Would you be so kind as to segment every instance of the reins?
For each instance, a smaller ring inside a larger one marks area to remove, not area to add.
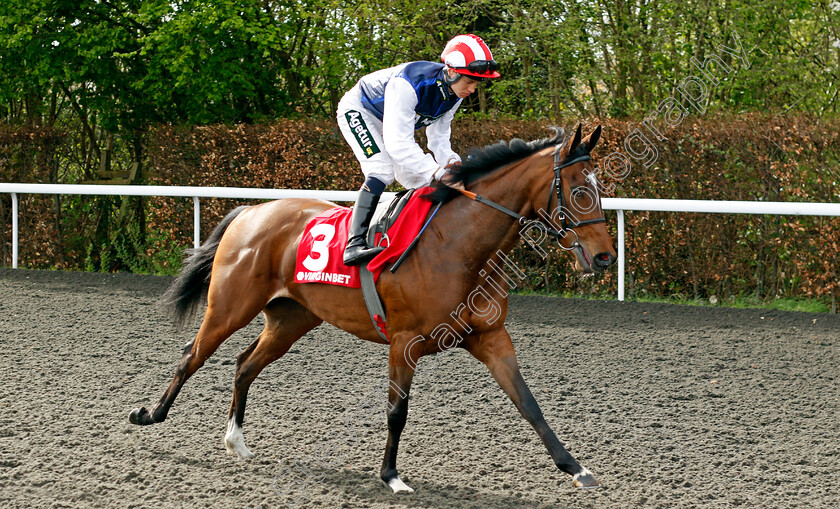
[[[550,221],[546,224],[539,219],[531,220],[487,198],[470,191],[459,189],[460,193],[468,198],[491,207],[515,219],[521,226],[534,227],[552,236],[558,240],[567,236],[569,231],[575,235],[575,240],[571,248],[565,248],[560,244],[561,248],[569,250],[573,249],[579,245],[577,233],[573,230],[579,227],[606,222],[605,217],[601,216],[596,218],[580,221],[576,221],[571,225],[567,218],[565,200],[563,195],[561,173],[562,169],[580,162],[591,160],[590,156],[586,154],[560,164],[560,145],[556,145],[554,153],[554,169],[555,177],[549,190],[548,209],[551,210],[552,196],[556,193],[560,209],[559,211],[560,229],[554,228]]]

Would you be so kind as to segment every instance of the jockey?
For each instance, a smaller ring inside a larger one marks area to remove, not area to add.
[[[366,179],[359,192],[352,214],[348,243],[343,258],[345,265],[358,265],[374,256],[384,248],[367,248],[365,239],[370,222],[384,188],[396,180],[406,188],[415,188],[428,185],[434,180],[442,180],[446,184],[447,167],[462,160],[450,147],[451,121],[462,100],[474,92],[478,82],[500,77],[498,66],[485,42],[474,34],[457,35],[447,43],[441,55],[442,63],[419,61],[406,63],[365,75],[344,95],[338,105],[337,120],[341,131],[359,161]],[[425,126],[430,154],[425,153],[415,140],[415,130]]]

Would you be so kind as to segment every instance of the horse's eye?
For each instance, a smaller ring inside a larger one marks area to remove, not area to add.
[[[574,197],[579,199],[584,197],[586,195],[586,191],[582,187],[578,187],[573,190]]]

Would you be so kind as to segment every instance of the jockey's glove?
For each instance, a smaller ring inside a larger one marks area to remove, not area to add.
[[[465,190],[463,183],[456,180],[450,170],[455,169],[453,168],[461,165],[461,160],[448,163],[445,167],[440,167],[432,177],[448,187],[459,190]]]

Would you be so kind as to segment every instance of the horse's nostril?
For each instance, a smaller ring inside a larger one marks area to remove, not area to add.
[[[611,254],[604,252],[606,253],[600,253],[595,256],[595,263],[603,267],[606,267],[610,265],[614,262],[615,258]]]

